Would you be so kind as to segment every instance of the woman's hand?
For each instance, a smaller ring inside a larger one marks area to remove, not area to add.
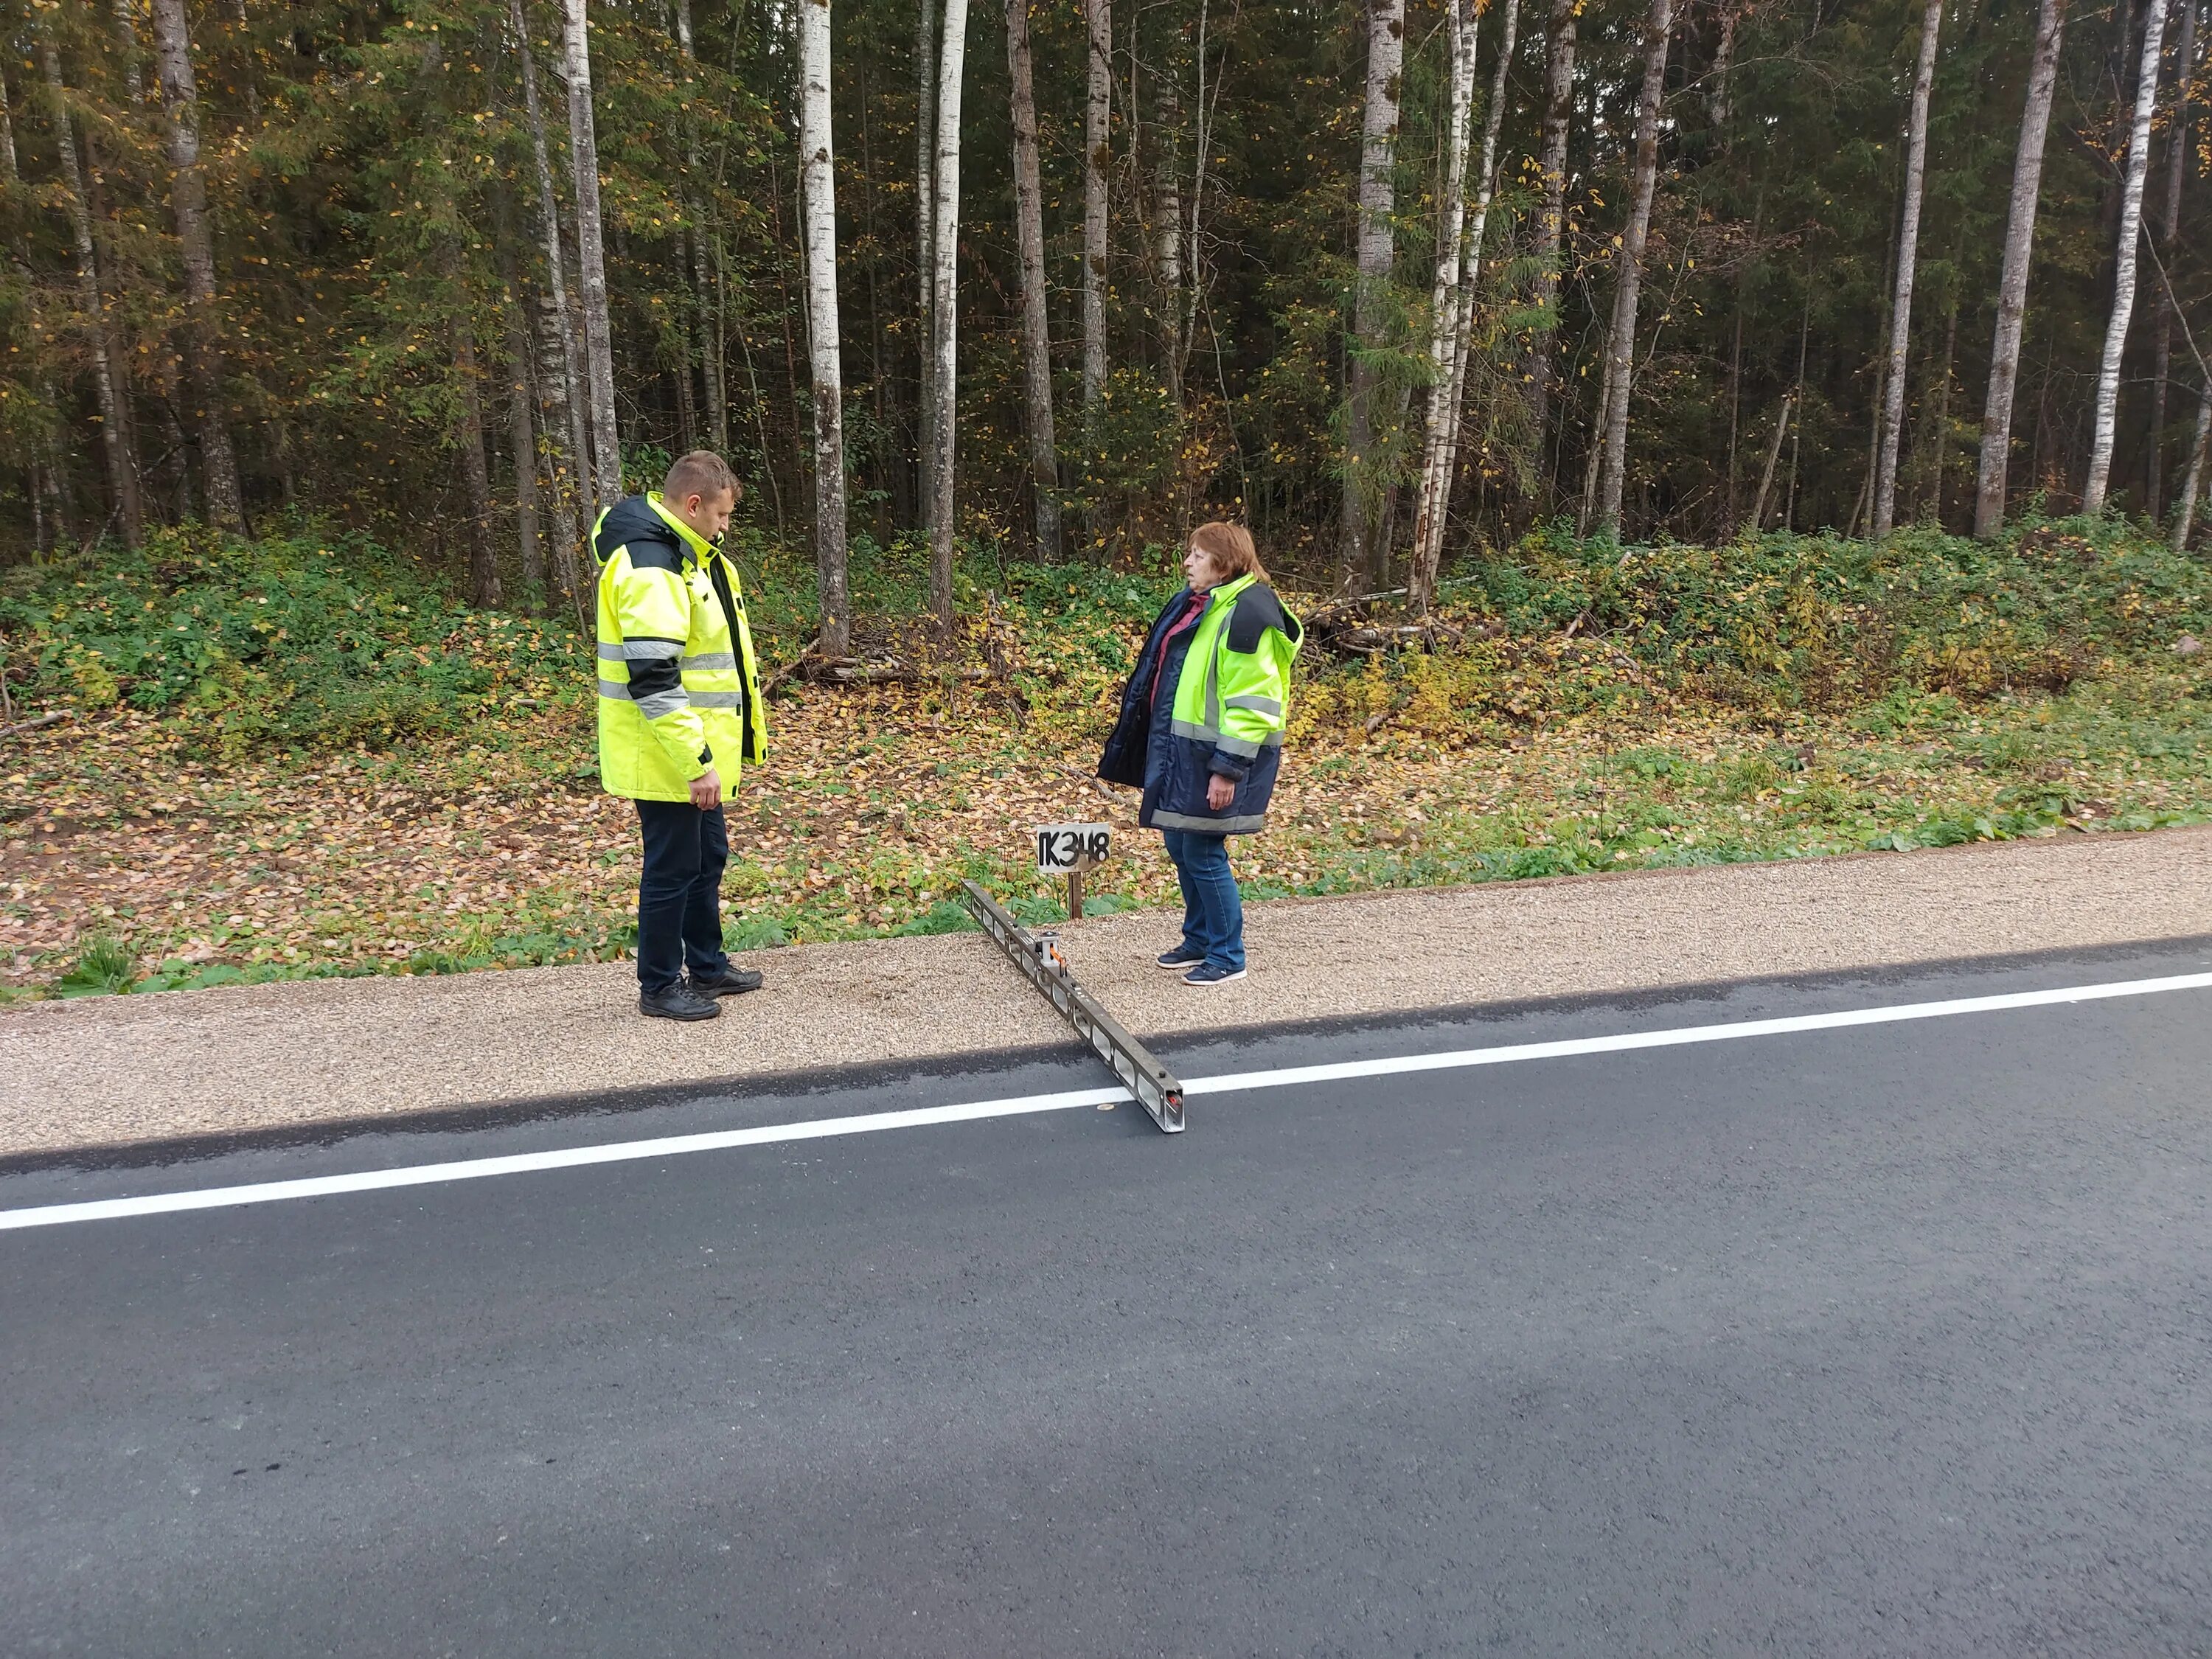
[[[1231,780],[1218,774],[1210,774],[1208,781],[1206,797],[1208,811],[1218,813],[1225,811],[1231,804],[1235,797],[1236,785]]]

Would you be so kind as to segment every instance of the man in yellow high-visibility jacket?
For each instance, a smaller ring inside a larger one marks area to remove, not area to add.
[[[684,455],[670,468],[661,493],[627,498],[602,513],[592,536],[597,565],[599,743],[603,787],[636,803],[643,840],[636,952],[641,1013],[686,1021],[716,1018],[720,997],[758,988],[763,975],[730,963],[723,946],[718,891],[729,851],[722,799],[737,787],[744,763],[764,757],[767,722],[737,570],[717,548],[733,512],[739,486],[723,458],[705,450]]]

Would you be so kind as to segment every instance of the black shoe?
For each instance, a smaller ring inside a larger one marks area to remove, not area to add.
[[[1243,968],[1231,969],[1209,962],[1204,962],[1182,977],[1183,983],[1196,987],[1212,987],[1243,980],[1246,976],[1246,969]]]
[[[643,1015],[686,1021],[698,1021],[718,1018],[720,1011],[717,1000],[680,982],[657,993],[640,993],[639,1009]]]
[[[726,963],[720,975],[712,978],[702,978],[695,975],[689,980],[690,989],[702,995],[714,997],[744,994],[762,988],[764,976],[757,970],[742,968],[733,963]]]

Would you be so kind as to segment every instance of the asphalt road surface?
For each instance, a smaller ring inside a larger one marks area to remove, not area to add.
[[[8,1655],[688,1655],[2205,1654],[2212,1636],[2212,988],[1219,1094],[1193,1101],[1189,1133],[1170,1139],[1126,1103],[286,1201],[0,1231],[0,1652]],[[1064,1064],[936,1074],[185,1159],[0,1173],[0,1212],[1089,1087],[1103,1073],[1072,1054]],[[1170,1054],[1190,1077],[2205,972],[2212,949],[2198,944],[1248,1037]]]

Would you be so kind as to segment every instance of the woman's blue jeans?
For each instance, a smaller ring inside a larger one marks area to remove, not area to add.
[[[1186,907],[1182,942],[1192,951],[1204,952],[1207,963],[1234,972],[1245,967],[1241,900],[1230,863],[1224,836],[1185,831],[1163,830],[1166,851],[1176,866]]]

